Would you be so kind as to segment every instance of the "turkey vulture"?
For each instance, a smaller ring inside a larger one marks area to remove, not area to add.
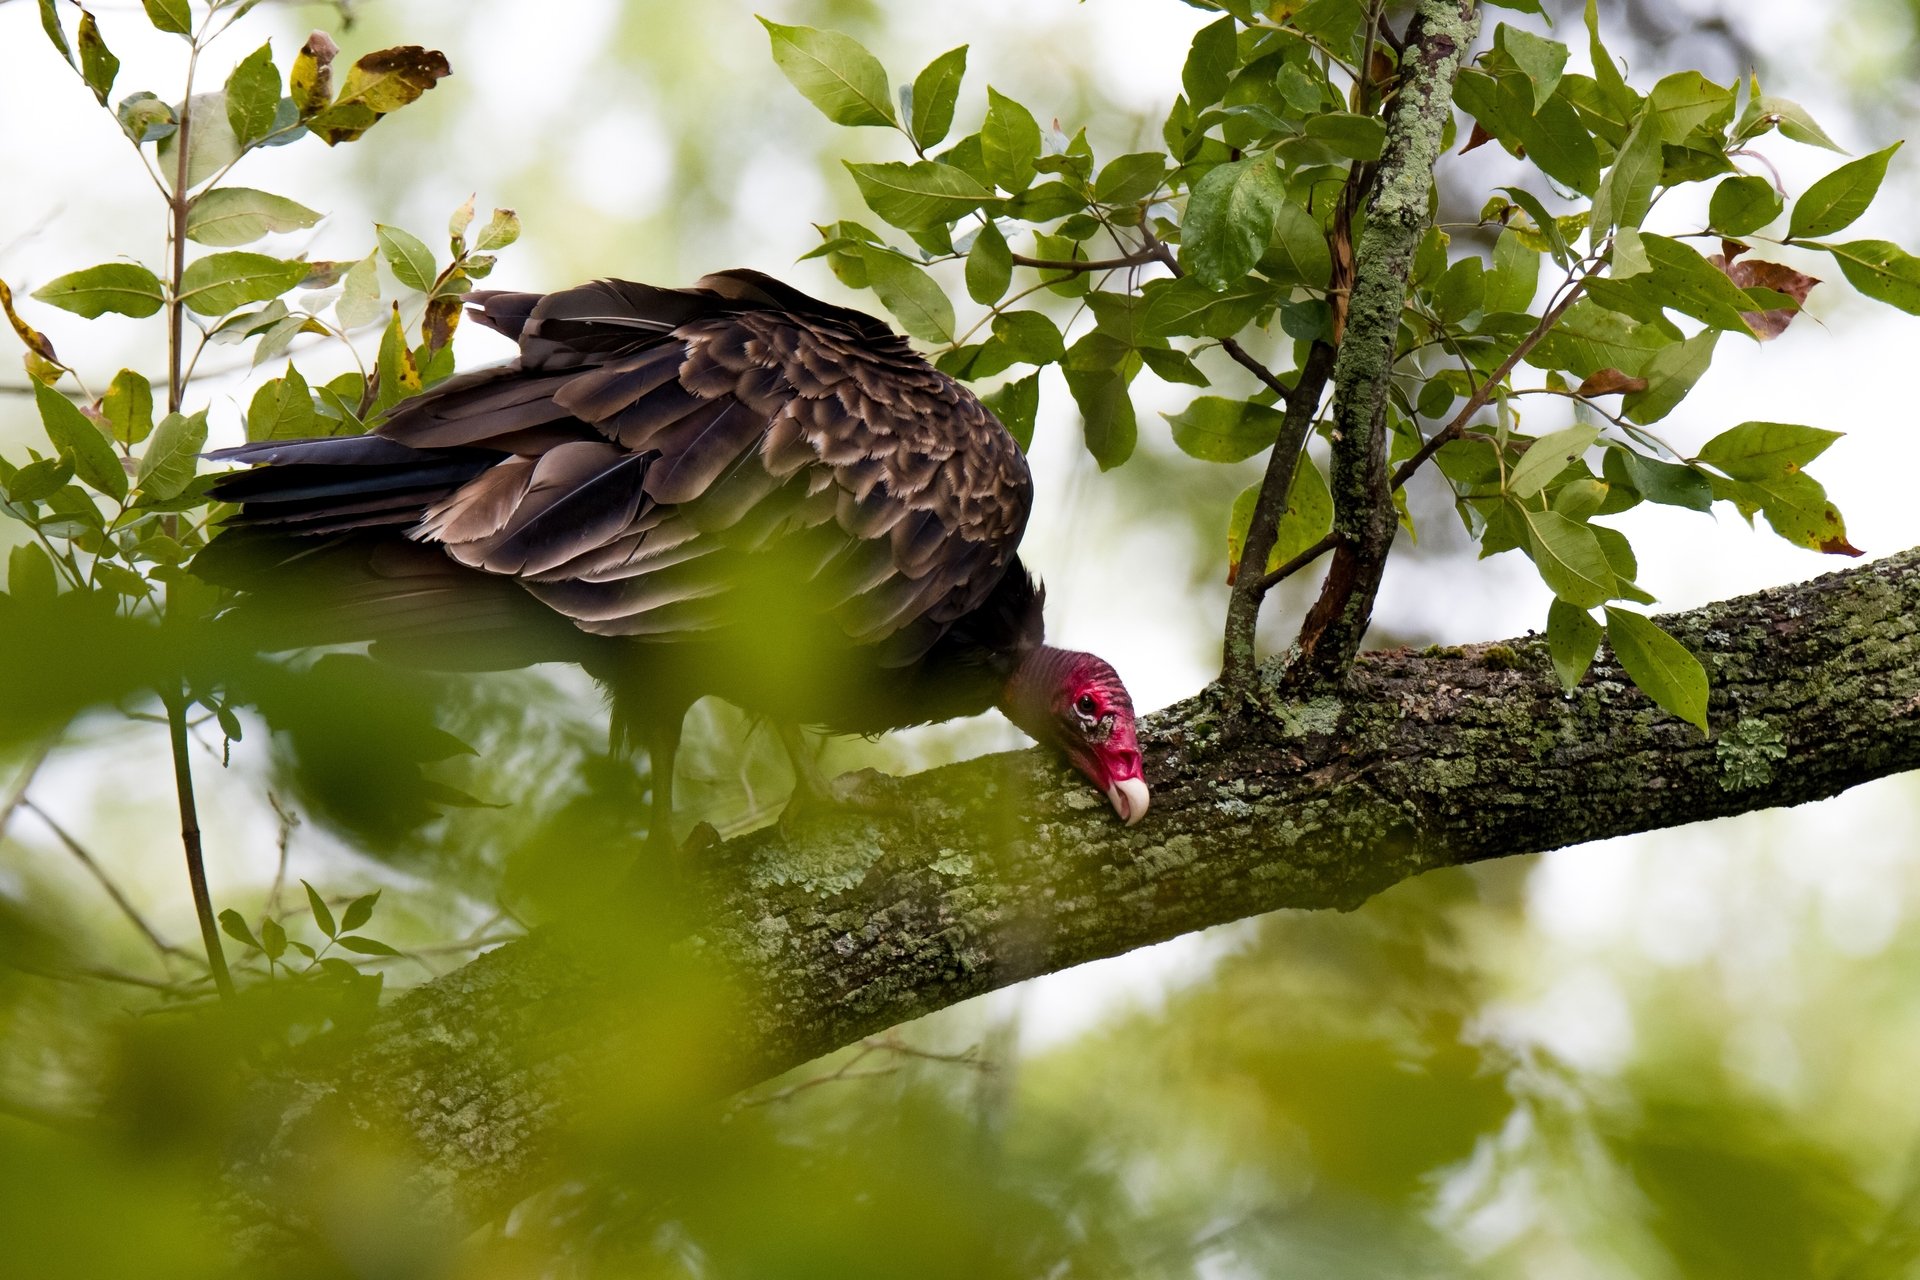
[[[374,652],[427,666],[484,670],[550,660],[578,661],[610,691],[616,734],[648,745],[654,763],[654,839],[668,829],[673,754],[686,708],[709,693],[784,722],[864,735],[998,708],[1033,737],[1062,751],[1132,825],[1149,807],[1129,693],[1105,660],[1043,645],[1042,592],[1016,555],[1033,497],[1028,467],[1016,442],[970,392],[923,360],[879,319],[822,302],[756,271],[730,269],[678,290],[608,279],[545,295],[487,290],[468,296],[475,319],[518,342],[517,360],[450,379],[399,405],[368,435],[251,443],[209,455],[253,465],[219,478],[213,494],[240,506],[195,566],[205,578],[244,589],[240,609],[275,618],[283,645],[373,640]]]

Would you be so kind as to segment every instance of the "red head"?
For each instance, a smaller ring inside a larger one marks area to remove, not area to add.
[[[1145,816],[1150,802],[1136,735],[1135,715],[1129,694],[1112,666],[1095,655],[1043,646],[1029,650],[1007,683],[999,706],[1015,724],[1039,741],[1063,752],[1071,763],[1104,792],[1125,824],[1132,825]]]

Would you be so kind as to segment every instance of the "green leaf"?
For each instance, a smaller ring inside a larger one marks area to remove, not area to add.
[[[188,104],[193,124],[187,142],[186,189],[190,190],[211,178],[239,157],[241,148],[227,119],[224,89],[209,93],[195,94]],[[181,139],[177,129],[159,139],[155,153],[161,178],[170,189],[179,177],[178,150]]]
[[[276,920],[266,919],[262,926],[262,948],[269,960],[277,961],[285,952],[288,941],[284,928]]]
[[[446,57],[440,52],[410,45],[379,50],[361,57],[349,69],[337,97],[307,121],[308,128],[330,146],[358,139],[384,116],[416,100],[451,72]],[[305,86],[304,69],[296,62],[297,79]],[[312,92],[303,86],[301,93]]]
[[[212,247],[228,247],[251,243],[270,233],[285,233],[315,226],[322,215],[290,199],[258,190],[238,187],[219,187],[202,193],[191,202],[187,224],[187,238]]]
[[[1182,73],[1182,86],[1189,101],[1196,109],[1220,101],[1227,91],[1231,73],[1238,59],[1237,50],[1236,24],[1230,16],[1201,28],[1194,36]]]
[[[1593,660],[1604,630],[1586,610],[1574,606],[1556,597],[1549,607],[1547,634],[1549,649],[1554,668],[1564,688],[1570,691],[1576,687]]]
[[[1533,441],[1519,460],[1508,472],[1506,492],[1515,499],[1525,499],[1538,493],[1571,464],[1579,460],[1600,434],[1596,427],[1576,425],[1541,437]]]
[[[934,161],[920,161],[913,163],[846,164],[867,204],[881,217],[894,226],[909,230],[946,226],[994,199],[993,192],[960,168]]]
[[[39,13],[43,28],[50,41],[65,60],[71,65],[75,65],[75,58],[63,29],[60,24],[54,0],[39,0]]]
[[[227,119],[237,142],[244,147],[272,131],[281,98],[281,77],[273,62],[270,42],[250,54],[236,66],[226,82],[225,90]]]
[[[1890,159],[1902,144],[1895,145],[1846,163],[1818,180],[1795,202],[1789,224],[1788,238],[1795,239],[1826,236],[1845,228],[1865,212],[1881,186]]]
[[[239,912],[230,908],[221,911],[217,917],[223,931],[234,940],[256,950],[264,950]]]
[[[985,405],[1005,426],[1023,452],[1030,448],[1037,414],[1039,387],[1039,372],[1008,383],[984,398]]]
[[[1713,498],[1712,488],[1706,477],[1692,468],[1648,457],[1618,442],[1609,442],[1603,464],[1603,473],[1611,483],[1630,488],[1650,502],[1704,512],[1711,509]]]
[[[119,103],[115,110],[116,117],[126,135],[138,146],[159,140],[177,132],[177,124],[172,107],[150,92],[140,91],[128,96]]]
[[[1274,290],[1259,281],[1250,279],[1219,293],[1189,277],[1150,280],[1140,290],[1144,305],[1138,318],[1142,333],[1150,337],[1188,336],[1231,337],[1251,322],[1261,309],[1274,301]]]
[[[338,938],[338,929],[331,911],[319,893],[303,878],[301,882],[306,892],[312,917],[322,933],[331,938]]]
[[[1217,289],[1238,281],[1257,263],[1273,238],[1280,209],[1286,202],[1285,185],[1270,154],[1255,159],[1236,161],[1214,167],[1192,188],[1182,226],[1181,259],[1198,279]]]
[[[1719,333],[1708,329],[1689,339],[1660,348],[1645,362],[1639,375],[1648,382],[1647,390],[1626,394],[1622,400],[1622,414],[1638,424],[1650,424],[1664,418],[1686,395],[1710,366]]]
[[[1707,713],[1709,688],[1706,670],[1696,657],[1649,618],[1629,610],[1610,606],[1606,610],[1608,639],[1619,662],[1633,682],[1659,706],[1708,733]]]
[[[1338,153],[1356,160],[1369,161],[1378,159],[1383,152],[1386,132],[1384,124],[1375,117],[1343,112],[1332,112],[1311,116],[1306,123],[1305,135],[1322,142]]]
[[[1674,309],[1719,329],[1751,335],[1752,331],[1740,313],[1754,308],[1752,300],[1722,272],[1689,245],[1665,236],[1645,233],[1640,237],[1653,270],[1628,279],[1594,278],[1587,286],[1592,299],[1614,310],[1649,320],[1661,308]]]
[[[141,319],[155,314],[165,302],[161,282],[150,270],[136,263],[108,263],[60,276],[34,291],[32,296],[38,300],[88,318],[96,318],[108,311]]]
[[[142,0],[143,6],[152,25],[160,31],[187,36],[191,35],[191,14],[186,0]]]
[[[491,252],[511,246],[521,235],[521,224],[515,210],[495,208],[475,239],[474,249],[479,252]]]
[[[433,254],[423,242],[400,228],[376,223],[377,240],[380,250],[395,278],[405,287],[420,292],[429,291],[437,273]]]
[[[407,341],[397,302],[392,305],[376,358],[377,390],[373,407],[377,414],[423,389],[423,382],[417,362]]]
[[[862,246],[870,287],[910,335],[936,344],[954,342],[955,324],[952,304],[938,284],[918,265],[888,250]]]
[[[1596,242],[1614,227],[1639,227],[1650,209],[1654,192],[1661,176],[1663,157],[1660,140],[1647,115],[1637,117],[1627,138],[1601,181],[1593,202],[1592,229]]]
[[[988,110],[980,133],[982,156],[987,172],[1000,187],[1010,192],[1020,192],[1031,183],[1041,148],[1041,134],[1037,123],[1028,108],[988,86]]]
[[[1094,195],[1097,202],[1110,205],[1126,205],[1145,199],[1159,189],[1166,175],[1167,162],[1164,154],[1156,152],[1122,154],[1106,164],[1100,171],[1094,183]]]
[[[71,458],[63,453],[53,457],[32,462],[13,471],[5,481],[6,498],[15,503],[30,503],[48,499],[65,487],[73,479],[74,471]]]
[[[1659,81],[1648,94],[1646,111],[1660,142],[1679,144],[1697,129],[1723,127],[1731,120],[1734,98],[1732,91],[1708,80],[1697,71],[1688,70],[1672,74]]]
[[[285,377],[264,383],[251,398],[246,420],[246,434],[249,442],[279,439],[293,439],[321,434],[309,386],[298,370],[290,365]]]
[[[1742,175],[1724,179],[1714,188],[1709,207],[1709,226],[1723,236],[1740,237],[1758,231],[1779,216],[1783,207],[1782,197],[1770,180],[1756,175]]]
[[[1630,109],[1638,107],[1639,95],[1627,86],[1611,54],[1605,48],[1600,37],[1596,0],[1587,0],[1584,18],[1589,35],[1590,55],[1597,87],[1606,100],[1617,107]]]
[[[249,303],[267,301],[299,285],[308,273],[309,265],[305,261],[284,259],[243,251],[227,251],[208,255],[189,264],[182,276],[180,297],[188,309],[199,315],[219,316]]]
[[[1258,269],[1275,285],[1299,285],[1319,289],[1327,287],[1332,272],[1332,260],[1325,233],[1317,217],[1296,201],[1281,202],[1275,209],[1274,226],[1270,241],[1258,261]]]
[[[342,292],[335,305],[336,318],[344,329],[353,329],[374,323],[383,316],[374,253],[353,265],[344,276]]]
[[[1800,471],[1841,437],[1841,433],[1799,425],[1768,422],[1747,422],[1714,436],[1701,450],[1697,460],[1713,466],[1735,480],[1756,481]]]
[[[1599,151],[1564,92],[1557,93],[1535,109],[1530,83],[1517,69],[1497,76],[1469,67],[1460,73],[1455,86],[1456,103],[1511,151],[1522,152],[1550,178],[1583,193],[1594,193],[1600,178]]]
[[[1061,366],[1070,391],[1082,414],[1085,445],[1103,472],[1119,466],[1131,456],[1137,443],[1137,422],[1128,384],[1138,366],[1138,357],[1124,343],[1097,330],[1082,337],[1069,351]]]
[[[77,41],[83,78],[102,107],[106,104],[121,62],[110,50],[99,33],[96,21],[92,13],[82,8]]]
[[[1314,545],[1332,529],[1333,505],[1327,482],[1312,457],[1303,452],[1297,460],[1286,503],[1277,526],[1275,541],[1263,572],[1272,572]],[[1228,533],[1229,582],[1238,576],[1242,565],[1245,541],[1261,485],[1257,483],[1240,492],[1230,511]]]
[[[880,62],[857,41],[842,33],[799,26],[785,26],[761,17],[757,18],[769,33],[774,62],[794,87],[834,123],[849,126],[889,126],[897,123],[886,73]]]
[[[368,937],[342,934],[337,940],[339,946],[347,950],[359,954],[374,956],[399,956],[403,954],[386,943]]]
[[[166,415],[155,430],[142,456],[135,482],[144,500],[165,500],[179,495],[192,481],[197,471],[198,458],[205,445],[207,436],[207,412],[202,410],[190,416],[172,413]]]
[[[944,139],[950,129],[958,92],[965,72],[968,46],[962,45],[935,58],[915,79],[912,86],[911,135],[921,148],[931,147]]]
[[[1862,553],[1849,542],[1843,517],[1827,498],[1824,487],[1801,470],[1748,481],[1712,480],[1716,497],[1728,498],[1750,519],[1753,511],[1760,510],[1778,535],[1795,545],[1829,554],[1856,556]]]
[[[99,492],[123,502],[128,492],[127,476],[116,453],[101,429],[65,396],[36,380],[33,384],[34,397],[48,438],[62,456],[71,459],[74,471],[82,481]]]
[[[1443,324],[1454,325],[1482,307],[1485,293],[1484,265],[1480,258],[1469,256],[1455,261],[1441,278],[1433,292],[1433,303],[1436,314]]]
[[[1920,260],[1891,242],[1876,240],[1863,240],[1839,244],[1815,244],[1831,254],[1850,283],[1867,297],[1890,304],[1910,314],[1920,314]]]
[[[1564,45],[1521,29],[1512,28],[1503,23],[1495,29],[1495,46],[1504,50],[1532,84],[1535,112],[1552,97],[1557,87],[1569,56],[1569,49]]]
[[[994,338],[1005,346],[1015,361],[1037,365],[1055,362],[1065,358],[1065,344],[1058,327],[1050,317],[1035,311],[1015,311],[996,314],[991,325]]]
[[[989,221],[980,231],[967,255],[965,270],[966,285],[969,296],[977,303],[994,304],[1004,295],[1010,283],[1013,263],[1010,248],[995,224]]]
[[[1553,511],[1535,511],[1519,503],[1508,503],[1508,509],[1520,515],[1528,534],[1528,552],[1544,582],[1558,597],[1579,608],[1594,608],[1617,595],[1617,581],[1593,529]]]
[[[153,410],[154,400],[150,384],[144,376],[131,370],[122,369],[115,375],[102,400],[101,409],[115,440],[125,445],[139,444],[153,431]]]
[[[7,593],[19,604],[49,604],[57,593],[57,573],[52,559],[38,543],[25,543],[14,546],[9,553],[8,562]]]
[[[1163,414],[1170,425],[1175,444],[1191,457],[1210,462],[1238,462],[1271,448],[1285,416],[1274,409],[1240,400],[1214,396],[1196,397],[1178,414]]]
[[[1488,312],[1527,313],[1538,290],[1541,252],[1528,246],[1517,232],[1510,228],[1501,232],[1495,247],[1492,270],[1486,274],[1483,305]]]
[[[358,898],[351,901],[341,916],[340,926],[343,931],[350,931],[359,928],[371,919],[376,905],[381,895],[380,890]]]

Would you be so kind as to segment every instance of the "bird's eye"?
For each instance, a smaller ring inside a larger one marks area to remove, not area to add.
[[[1075,711],[1082,717],[1091,718],[1097,710],[1096,700],[1089,694],[1082,694],[1076,700],[1074,704]]]

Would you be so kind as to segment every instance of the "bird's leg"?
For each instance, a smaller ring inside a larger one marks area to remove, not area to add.
[[[852,812],[877,813],[890,811],[893,807],[892,799],[873,784],[884,776],[871,769],[849,773],[830,779],[820,765],[818,755],[810,749],[799,725],[779,720],[776,724],[781,742],[789,757],[795,777],[795,788],[779,820],[783,830],[790,830],[800,818],[810,813]]]
[[[675,761],[681,732],[681,719],[676,716],[655,721],[647,726],[647,736],[652,797],[651,814],[646,845],[649,855],[656,859],[677,859],[677,847],[673,835],[673,781]]]

